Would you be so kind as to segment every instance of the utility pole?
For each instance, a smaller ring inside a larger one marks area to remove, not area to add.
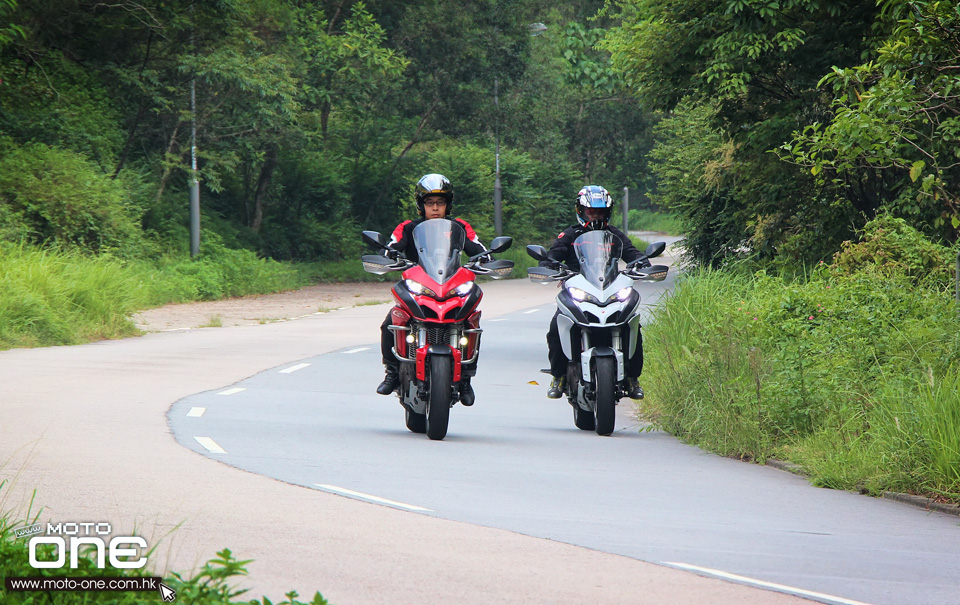
[[[629,202],[629,188],[624,186],[623,191],[622,218],[622,229],[624,233],[628,233],[629,220],[628,222]]]
[[[500,120],[498,96],[498,77],[495,76],[494,83],[495,117],[495,171],[494,194],[494,223],[496,236],[502,236],[502,196],[500,172],[500,152],[499,125]]]
[[[199,254],[200,240],[200,216],[199,193],[199,182],[197,172],[197,157],[196,134],[197,125],[196,110],[195,77],[192,77],[190,87],[191,135],[191,169],[189,189],[190,219],[190,239],[191,257],[195,257]],[[193,30],[196,24],[191,24],[191,49],[195,53]],[[194,6],[191,2],[191,20],[194,15]]]

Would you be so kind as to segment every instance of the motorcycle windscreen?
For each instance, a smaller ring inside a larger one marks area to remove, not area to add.
[[[460,256],[466,242],[466,233],[462,226],[455,221],[444,219],[432,219],[420,223],[413,231],[413,239],[419,258],[420,265],[430,278],[440,284],[444,283],[454,276],[460,266]]]
[[[622,252],[622,242],[609,231],[605,230],[591,230],[578,237],[573,246],[579,262],[581,274],[592,284],[601,289],[607,286],[617,277],[619,270],[618,262]]]

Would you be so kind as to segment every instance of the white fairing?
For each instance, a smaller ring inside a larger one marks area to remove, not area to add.
[[[628,358],[634,354],[638,340],[637,336],[640,326],[640,306],[635,305],[627,321],[622,317],[613,317],[635,302],[628,297],[627,301],[616,300],[604,305],[597,304],[588,300],[575,301],[576,306],[586,317],[588,313],[595,317],[597,321],[577,322],[572,311],[563,304],[559,304],[558,328],[563,352],[568,359],[574,359],[574,346],[578,351],[582,343],[573,343],[571,337],[572,326],[578,323],[582,326],[596,328],[606,327],[612,330],[621,330],[617,326],[625,324],[630,334]],[[577,275],[566,281],[563,287],[567,289],[578,288],[600,301],[607,301],[625,288],[632,288],[633,280],[623,275],[619,275],[602,289],[589,282],[583,275]],[[593,347],[588,347],[581,355],[581,376],[583,381],[587,382],[591,380],[591,364],[595,351]],[[618,347],[614,347],[617,361],[617,380],[624,380],[625,357]]]

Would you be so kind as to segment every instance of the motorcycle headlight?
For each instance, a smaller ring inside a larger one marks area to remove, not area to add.
[[[571,287],[567,289],[572,298],[578,301],[584,301],[593,303],[600,304],[600,302],[594,295],[590,294],[583,290],[575,287]]]
[[[473,290],[475,283],[471,281],[460,285],[454,289],[456,293],[460,296],[465,296],[469,294]]]
[[[622,302],[627,300],[630,296],[633,289],[632,287],[625,287],[613,295],[608,299],[608,302],[612,302],[614,299],[618,300]]]
[[[411,279],[406,279],[405,284],[410,292],[416,295],[424,295],[436,298],[437,296],[433,290]]]

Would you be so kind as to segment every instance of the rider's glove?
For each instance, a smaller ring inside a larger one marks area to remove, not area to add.
[[[479,264],[485,264],[493,261],[494,260],[492,256],[490,255],[484,255],[478,259]]]
[[[387,248],[381,252],[384,256],[392,260],[397,260],[399,255],[399,251],[391,248]]]

